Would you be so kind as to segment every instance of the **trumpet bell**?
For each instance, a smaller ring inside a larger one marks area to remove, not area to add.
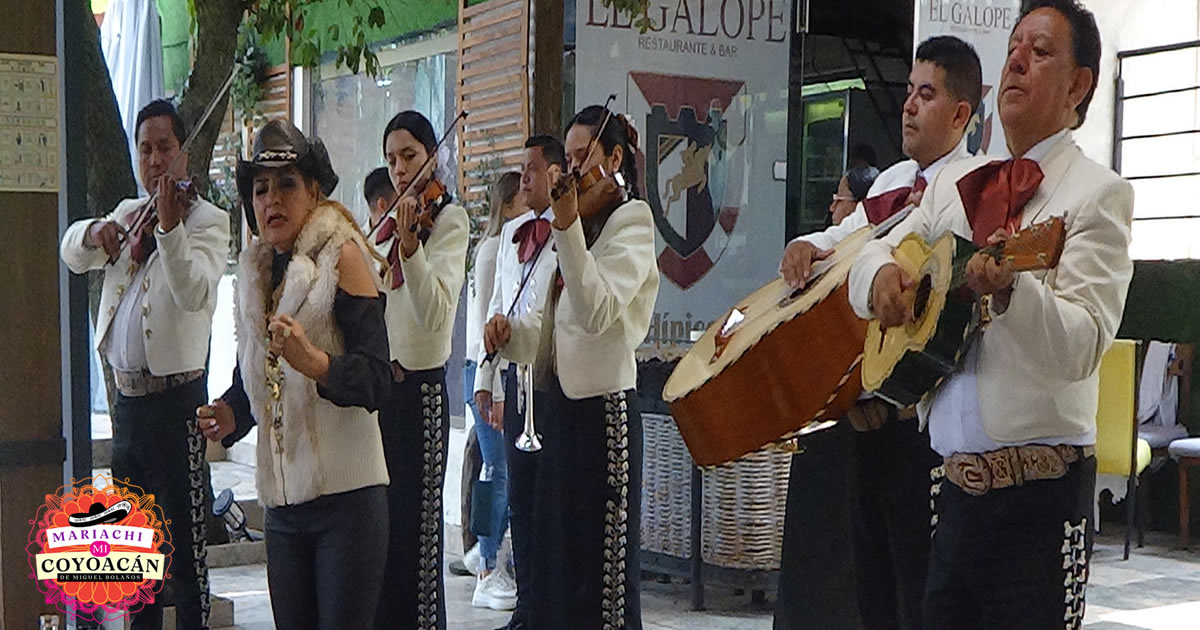
[[[540,451],[542,447],[539,434],[522,432],[515,440],[515,446],[519,451],[530,453]]]

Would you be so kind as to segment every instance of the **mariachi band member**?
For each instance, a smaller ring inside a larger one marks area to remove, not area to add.
[[[394,214],[383,218],[372,240],[385,262],[380,277],[386,299],[386,317],[393,381],[389,399],[380,409],[379,420],[391,483],[388,489],[390,528],[386,567],[375,628],[444,629],[446,621],[442,568],[443,548],[442,495],[450,428],[445,369],[449,357],[456,312],[464,277],[470,223],[465,208],[451,202],[448,193],[434,194],[440,187],[435,166],[437,139],[428,118],[415,111],[403,111],[391,119],[383,132],[382,146],[392,184],[399,198]]]
[[[642,425],[637,403],[635,350],[647,334],[659,283],[655,251],[655,229],[649,205],[637,198],[636,133],[623,116],[614,116],[603,106],[590,106],[577,113],[568,126],[565,146],[571,173],[560,176],[552,208],[551,235],[559,264],[537,329],[498,314],[486,325],[485,344],[490,352],[498,348],[512,361],[534,363],[536,387],[545,391],[534,407],[543,446],[538,465],[534,514],[537,551],[532,562],[536,582],[528,627],[543,629],[640,628],[640,508]]]
[[[559,174],[566,172],[567,163],[563,143],[548,135],[535,135],[525,141],[520,179],[521,193],[529,210],[504,226],[499,237],[493,291],[486,316],[505,315],[535,330],[540,330],[542,313],[557,263],[557,254],[550,240],[551,188]],[[508,501],[512,533],[512,554],[517,588],[513,614],[506,627],[517,630],[527,626],[533,600],[532,593],[536,580],[533,558],[540,546],[535,527],[536,482],[540,451],[528,452],[517,447],[517,439],[523,432],[525,401],[531,401],[536,412],[541,394],[524,390],[526,385],[519,382],[515,365],[503,371],[502,393],[495,391],[494,373],[499,370],[500,356],[488,362],[482,354],[473,387],[477,404],[487,405],[497,393],[505,400],[501,422],[504,453],[508,467]]]
[[[139,178],[145,189],[158,191],[153,210],[146,210],[147,198],[124,200],[104,218],[76,221],[63,233],[61,257],[73,273],[104,269],[104,278],[96,330],[97,349],[111,364],[118,393],[113,412],[112,474],[154,495],[164,511],[174,550],[170,582],[179,628],[206,629],[210,606],[204,517],[212,503],[204,476],[205,441],[193,421],[193,410],[207,400],[205,371],[218,284],[228,259],[230,238],[229,214],[204,199],[191,197],[186,190],[187,156],[181,149],[186,137],[184,122],[170,101],[156,99],[137,114],[135,129]],[[162,628],[162,598],[131,614],[133,628]]]
[[[1133,267],[1128,252],[1133,205],[1132,186],[1109,169],[1085,157],[1069,134],[1083,123],[1099,75],[1100,35],[1093,15],[1074,0],[1037,0],[1027,3],[1011,35],[996,101],[1010,157],[1006,159],[973,158],[948,165],[927,187],[919,207],[884,240],[868,244],[850,271],[849,298],[859,316],[875,317],[886,328],[912,319],[912,309],[902,290],[912,282],[895,263],[890,250],[909,232],[931,240],[949,230],[981,246],[1002,241],[1014,231],[1055,216],[1065,218],[1065,241],[1058,264],[1052,270],[1015,273],[982,252],[969,259],[965,282],[982,300],[987,322],[967,350],[962,363],[918,409],[922,424],[928,424],[932,447],[943,459],[933,491],[936,509],[924,613],[926,629],[1081,628],[1093,524],[1098,367],[1118,328]]]
[[[387,470],[375,411],[388,393],[391,380],[382,302],[367,260],[372,253],[348,209],[326,197],[338,183],[321,140],[307,139],[287,121],[271,120],[256,134],[251,161],[238,161],[237,182],[248,225],[255,234],[241,256],[236,292],[237,362],[231,387],[220,399],[194,410],[204,435],[229,447],[258,423],[256,485],[259,499],[264,502],[268,585],[275,624],[279,629],[368,627],[374,619],[385,558],[378,552],[387,544]]]
[[[913,409],[898,409],[876,397],[863,397],[848,414],[854,502],[850,512],[857,611],[865,630],[888,629],[919,630],[929,556],[930,511],[928,505],[929,472],[941,462],[929,445],[929,436],[921,431]],[[860,204],[852,204],[835,199],[834,206],[844,203],[852,212],[842,221],[824,231],[802,236],[789,243],[780,271],[792,286],[804,286],[814,261],[827,257],[840,239],[866,225],[878,225],[906,207],[919,202],[923,191],[945,166],[970,157],[963,134],[977,109],[982,90],[980,59],[969,44],[952,36],[937,36],[923,42],[917,47],[902,116],[902,147],[908,158],[881,172]],[[809,477],[834,464],[806,461],[822,457],[815,445],[827,435],[808,437],[809,451],[794,458],[789,483],[788,513],[785,522],[778,619],[789,629],[831,623],[829,602],[843,599],[835,592],[824,598],[811,596],[816,585],[803,575],[819,576],[822,562],[841,564],[840,556],[812,549],[804,523],[830,520],[826,513],[809,516],[800,495]],[[819,581],[827,588],[837,588],[827,580]],[[808,554],[807,562],[800,561],[798,554]]]

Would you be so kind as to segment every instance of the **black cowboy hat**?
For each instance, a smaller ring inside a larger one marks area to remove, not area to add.
[[[339,179],[333,169],[326,149],[322,141],[314,136],[307,139],[292,123],[279,119],[272,119],[260,129],[254,138],[252,159],[248,160],[238,160],[236,170],[237,186],[248,225],[257,234],[257,228],[252,201],[252,188],[254,176],[263,168],[278,168],[295,165],[302,174],[317,181],[323,193],[328,197],[335,189]]]
[[[69,515],[68,522],[71,526],[80,527],[86,527],[105,524],[113,524],[121,521],[131,512],[132,502],[125,500],[118,502],[108,509],[101,502],[93,502],[88,512],[80,512]]]

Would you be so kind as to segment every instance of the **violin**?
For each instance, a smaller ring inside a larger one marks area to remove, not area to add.
[[[573,191],[577,198],[577,212],[582,220],[597,218],[602,224],[608,215],[628,199],[628,190],[626,182],[620,172],[610,173],[603,164],[598,164],[583,172],[576,168],[560,177],[551,191],[551,197],[555,203]],[[605,102],[605,117],[595,129],[586,154],[582,162],[586,164],[599,142],[600,135],[613,116],[609,105],[617,96],[612,93]],[[633,159],[632,155],[624,159]]]
[[[156,248],[157,242],[152,231],[158,226],[159,222],[157,212],[157,190],[137,211],[128,215],[126,228],[127,240],[132,260],[138,263],[145,263]],[[190,205],[197,200],[199,196],[196,188],[191,180],[180,180],[175,183],[175,188],[178,193],[182,193],[184,201]]]
[[[452,198],[444,184],[435,177],[428,181],[418,196],[418,207],[416,223],[409,226],[410,231],[417,232],[420,240],[424,243],[428,238],[429,232],[432,228],[440,211],[451,202]]]

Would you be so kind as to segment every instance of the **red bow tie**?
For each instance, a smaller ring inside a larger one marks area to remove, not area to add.
[[[516,229],[513,239],[513,243],[518,244],[518,261],[523,264],[534,258],[548,240],[551,230],[551,225],[549,219],[537,218],[526,222]]]
[[[1012,231],[1019,226],[1024,207],[1035,194],[1044,176],[1038,164],[1029,158],[993,161],[969,173],[958,180],[957,185],[972,232],[972,240],[979,247],[985,246],[989,237],[999,229],[1004,228]]]
[[[861,201],[869,221],[873,225],[878,225],[906,207],[910,194],[921,192],[925,190],[927,183],[923,176],[918,175],[912,187],[901,187]]]
[[[380,279],[386,279],[389,269],[392,275],[391,289],[396,290],[404,284],[404,278],[399,258],[399,239],[396,238],[390,247],[386,258],[388,266],[380,270]],[[386,217],[380,225],[374,243],[378,246],[394,236],[397,224],[394,218]]]

